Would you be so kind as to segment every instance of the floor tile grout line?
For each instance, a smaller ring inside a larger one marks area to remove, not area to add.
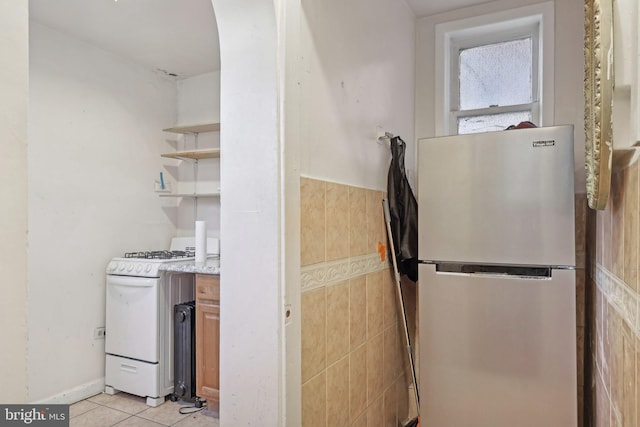
[[[146,418],[139,415],[151,408],[146,408],[134,414],[130,413],[126,411],[109,405],[114,403],[114,400],[127,399],[126,397],[121,397],[102,402],[98,402],[90,400],[94,395],[83,400],[84,401],[96,406],[84,412],[73,417],[75,419],[84,415],[90,418],[90,413],[101,407],[128,415],[110,426],[112,427],[124,422],[133,417],[142,421],[151,422],[160,426],[170,427],[171,426],[176,426],[186,419],[199,412],[199,411],[192,413],[182,414],[181,418],[170,424],[164,424],[171,421],[166,420],[162,421]],[[179,407],[175,409],[179,411]],[[81,401],[74,403],[80,403]]]
[[[134,416],[135,415],[130,415],[130,416],[119,421],[113,424],[111,424],[111,427],[115,426],[120,423],[121,423],[130,418]],[[114,408],[109,408],[112,409]]]
[[[123,413],[129,416],[122,419],[115,423],[110,425],[110,427],[116,426],[117,424],[121,423],[130,418],[134,417],[146,420],[151,421],[137,416],[137,414],[131,414],[116,408],[110,407],[104,404],[99,403],[95,402],[85,399],[85,401],[95,404],[97,406],[87,411],[70,418],[71,419],[75,419],[79,417],[94,411],[100,407],[104,407],[108,409]],[[159,423],[157,423],[163,425],[165,424]]]

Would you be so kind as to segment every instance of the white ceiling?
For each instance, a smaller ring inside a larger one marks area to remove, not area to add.
[[[158,70],[184,78],[220,69],[218,32],[211,0],[30,0],[30,18],[37,22],[80,39],[111,52],[135,61],[151,69]]]
[[[139,63],[149,68],[184,78],[220,69],[218,32],[211,0],[29,0],[31,19],[37,22]],[[488,0],[406,0],[418,18],[485,2]]]
[[[413,10],[417,18],[420,17],[428,16],[448,11],[462,8],[488,2],[488,0],[405,0]]]

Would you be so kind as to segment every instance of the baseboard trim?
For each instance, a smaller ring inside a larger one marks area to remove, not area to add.
[[[63,392],[31,403],[36,404],[72,404],[103,392],[105,385],[104,377],[91,382],[86,383]]]

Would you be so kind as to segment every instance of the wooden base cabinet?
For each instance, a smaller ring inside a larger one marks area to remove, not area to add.
[[[202,274],[196,274],[196,395],[207,400],[207,409],[219,411],[219,377],[220,309],[220,297],[219,276]]]

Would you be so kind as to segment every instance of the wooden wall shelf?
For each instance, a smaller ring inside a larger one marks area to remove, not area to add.
[[[162,131],[173,133],[183,134],[187,134],[218,131],[220,130],[220,123],[209,123],[207,124],[191,125],[181,126],[177,126],[165,129]]]
[[[167,194],[160,193],[159,196],[162,197],[174,197],[197,198],[211,198],[220,197],[220,193],[195,193],[197,194],[191,193],[165,193]]]
[[[167,158],[171,158],[183,160],[187,159],[190,160],[196,160],[216,158],[220,157],[220,148],[215,148],[213,149],[198,150],[188,151],[183,151],[172,153],[161,154],[161,156]]]

